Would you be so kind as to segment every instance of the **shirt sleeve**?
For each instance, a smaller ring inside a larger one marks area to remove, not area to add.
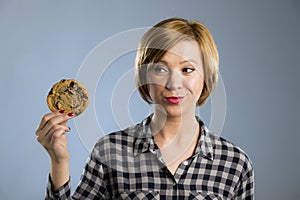
[[[240,183],[237,188],[236,193],[236,197],[233,199],[240,200],[253,200],[254,198],[254,172],[252,166],[251,167],[251,168],[243,177]]]
[[[55,191],[52,191],[52,183],[51,178],[49,173],[48,183],[46,191],[46,195],[45,199],[47,200],[51,200],[70,199],[70,179],[62,186]]]
[[[50,175],[49,174],[49,179],[47,187],[46,196],[45,200],[58,200],[65,199],[63,200],[78,199],[106,199],[108,198],[106,186],[104,179],[104,173],[102,164],[97,157],[98,155],[98,150],[94,149],[91,154],[87,162],[82,175],[80,182],[73,195],[71,197],[71,189],[70,180],[57,190],[53,192],[51,188],[52,186]]]
[[[74,199],[81,199],[85,197],[84,199],[108,199],[106,184],[104,178],[103,164],[96,158],[95,159],[95,154],[94,150],[88,161],[85,167],[80,183],[75,192],[73,196]]]

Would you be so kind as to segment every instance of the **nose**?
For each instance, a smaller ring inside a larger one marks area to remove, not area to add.
[[[175,71],[171,71],[168,76],[166,84],[166,88],[170,90],[175,90],[180,89],[182,88],[182,84],[183,78],[181,74]]]

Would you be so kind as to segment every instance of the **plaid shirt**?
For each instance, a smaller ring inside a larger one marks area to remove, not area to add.
[[[46,199],[153,199],[254,199],[254,175],[251,163],[247,156],[241,149],[222,138],[210,132],[203,124],[201,120],[197,118],[201,127],[201,135],[195,150],[193,156],[180,164],[174,175],[168,171],[162,158],[161,153],[155,142],[150,129],[151,115],[141,123],[127,129],[107,135],[100,139],[96,144],[90,156],[86,165],[79,185],[72,197],[70,193],[70,181],[53,193],[51,190],[51,180],[49,179],[46,196]]]

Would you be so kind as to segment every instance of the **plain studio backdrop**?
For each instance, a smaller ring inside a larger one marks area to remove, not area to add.
[[[76,78],[82,75],[82,67],[92,75],[95,90],[91,91],[92,101],[88,107],[94,111],[90,121],[97,121],[102,133],[92,133],[100,136],[138,122],[151,113],[151,107],[144,103],[133,88],[133,66],[136,46],[138,42],[141,28],[149,27],[166,18],[173,17],[180,17],[199,20],[209,28],[217,44],[220,55],[220,72],[226,97],[221,97],[226,113],[224,123],[219,134],[244,149],[252,160],[255,169],[256,191],[256,199],[272,200],[295,199],[299,197],[300,180],[299,133],[299,108],[300,8],[300,3],[296,0],[208,1],[197,0],[187,1],[95,1],[33,1],[0,0],[0,40],[1,92],[0,149],[1,166],[0,200],[17,199],[43,199],[49,171],[49,158],[44,149],[37,143],[34,132],[43,114],[49,112],[46,103],[46,95],[53,84],[63,78]],[[72,130],[68,135],[69,142],[72,190],[76,188],[90,150],[89,138],[90,130],[78,131],[75,121],[71,120],[69,124]],[[210,99],[206,106],[197,110],[208,126],[212,118],[212,103]],[[100,50],[94,59],[99,69],[106,69],[102,72],[93,73],[93,68],[88,68],[84,64],[96,50]],[[87,116],[83,115],[76,119],[79,123]],[[222,106],[220,111],[220,116],[225,113]],[[107,55],[113,51],[118,55]]]

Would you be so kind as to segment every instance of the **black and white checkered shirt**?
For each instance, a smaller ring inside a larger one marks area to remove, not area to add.
[[[161,153],[154,140],[150,130],[151,115],[141,123],[127,129],[107,135],[100,139],[96,144],[90,156],[86,165],[79,185],[72,197],[70,193],[70,181],[53,193],[51,190],[51,179],[47,187],[46,199],[158,199],[254,199],[254,175],[251,163],[247,156],[241,149],[222,138],[212,133],[203,125],[202,121],[197,118],[201,127],[201,135],[195,150],[193,156],[180,164],[174,175],[168,171],[162,158]]]

